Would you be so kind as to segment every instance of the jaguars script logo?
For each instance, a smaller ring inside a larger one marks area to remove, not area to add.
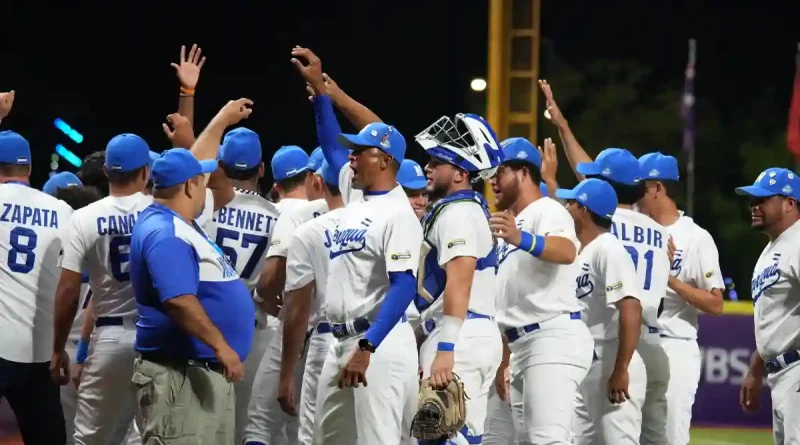
[[[588,262],[582,265],[582,271],[580,275],[576,278],[576,285],[577,283],[576,294],[577,298],[580,299],[590,296],[594,289],[594,283],[591,281]]]
[[[359,223],[366,228],[348,228],[342,229],[337,227],[331,237],[328,231],[326,231],[326,237],[325,246],[331,248],[329,256],[331,260],[339,256],[349,253],[357,252],[363,250],[366,246],[366,235],[369,225],[373,222],[369,218],[365,218]]]
[[[765,291],[776,284],[781,279],[781,272],[779,268],[780,253],[775,253],[773,256],[774,263],[766,267],[760,273],[755,274],[751,282],[751,293],[755,304]]]

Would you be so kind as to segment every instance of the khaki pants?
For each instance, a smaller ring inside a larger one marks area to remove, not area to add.
[[[143,445],[181,445],[185,444],[234,445],[235,414],[235,396],[233,385],[227,381],[223,375],[200,366],[171,367],[136,358],[132,381],[135,387],[135,396],[137,407],[136,421],[141,433]]]

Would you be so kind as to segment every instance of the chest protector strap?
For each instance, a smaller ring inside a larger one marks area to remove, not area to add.
[[[415,305],[420,312],[426,309],[444,293],[447,278],[445,270],[438,263],[438,249],[427,240],[436,220],[444,208],[451,204],[461,202],[479,204],[488,221],[490,217],[488,204],[482,195],[471,190],[462,190],[454,193],[440,200],[422,220],[423,234],[423,244],[420,256],[421,260],[418,272],[418,295],[415,299]],[[493,236],[493,246],[486,256],[477,259],[476,271],[480,271],[491,267],[496,269],[498,261],[496,246],[496,240]]]

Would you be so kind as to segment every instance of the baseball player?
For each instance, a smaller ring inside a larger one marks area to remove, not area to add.
[[[301,225],[293,235],[287,259],[286,304],[282,310],[284,316],[278,399],[282,409],[289,414],[298,418],[297,444],[308,445],[312,443],[314,419],[316,407],[319,376],[333,339],[330,326],[325,316],[326,292],[330,246],[344,206],[338,188],[338,173],[324,162],[317,172],[324,182],[324,197],[330,211]],[[298,379],[297,366],[305,366]]]
[[[558,189],[555,196],[566,201],[568,211],[574,220],[577,235],[582,247],[579,259],[581,270],[576,280],[576,295],[583,305],[583,316],[595,340],[595,355],[588,373],[580,387],[574,432],[576,444],[638,444],[641,430],[641,410],[645,399],[647,382],[644,364],[636,350],[641,332],[642,308],[635,294],[639,286],[636,271],[627,251],[620,241],[611,233],[612,219],[617,207],[617,198],[611,184],[592,177],[583,181],[572,190]]]
[[[263,177],[262,149],[258,135],[248,128],[240,127],[230,131],[224,136],[219,156],[219,165],[234,188],[235,196],[231,202],[214,212],[211,222],[204,227],[208,236],[223,250],[252,294],[263,269],[267,249],[279,215],[278,207],[257,194],[259,180]],[[244,364],[244,378],[234,384],[236,395],[236,425],[235,442],[241,444],[241,437],[247,421],[247,412],[251,391],[258,366],[270,340],[266,315],[253,303],[258,322],[250,352]]]
[[[420,361],[424,378],[430,377],[433,387],[447,387],[456,372],[462,381],[467,395],[466,424],[452,441],[459,444],[479,443],[482,437],[486,413],[488,392],[502,357],[502,343],[495,320],[495,270],[498,262],[494,238],[488,222],[490,215],[486,200],[471,188],[472,179],[492,177],[503,158],[503,153],[491,127],[479,116],[472,114],[457,114],[454,121],[445,115],[414,138],[431,157],[425,169],[428,182],[427,191],[436,204],[422,221],[424,241],[418,279],[418,292],[423,298],[417,306],[422,318],[422,330],[427,337],[420,347]]]
[[[420,220],[426,215],[429,201],[427,189],[427,180],[424,172],[421,166],[411,159],[404,159],[399,170],[397,177],[398,182],[403,188],[415,213]]]
[[[31,151],[27,140],[13,131],[1,131],[0,136],[0,259],[0,333],[0,400],[5,399],[14,412],[24,442],[31,444],[65,444],[64,419],[59,399],[59,389],[50,376],[47,352],[53,341],[53,299],[55,295],[63,232],[73,211],[66,203],[30,187]],[[56,370],[62,379],[69,380],[69,371],[65,362]]]
[[[291,145],[279,148],[273,156],[271,163],[272,172],[275,183],[274,187],[278,193],[282,211],[286,211],[283,206],[299,204],[309,199],[306,193],[307,188],[305,186],[310,172],[308,170],[309,156],[301,147]]]
[[[405,138],[393,127],[382,123],[372,123],[355,135],[341,135],[339,144],[352,148],[350,167],[353,173],[353,187],[363,191],[363,201],[350,203],[341,213],[340,220],[331,242],[329,277],[326,290],[327,312],[336,342],[330,349],[320,376],[313,444],[370,444],[397,443],[411,423],[410,400],[415,399],[418,389],[418,358],[415,336],[404,315],[415,295],[416,283],[415,273],[419,262],[419,251],[422,241],[422,229],[396,177],[406,150]]]
[[[576,260],[579,243],[576,236],[574,223],[568,212],[559,202],[541,195],[541,154],[530,142],[522,138],[511,138],[502,143],[505,160],[491,181],[499,212],[493,213],[489,223],[496,236],[502,239],[498,246],[497,303],[498,309],[497,320],[508,346],[495,379],[504,390],[504,370],[510,366],[510,395],[517,438],[521,443],[570,444],[572,439],[571,431],[576,393],[591,364],[593,343],[591,335],[581,317],[581,307],[575,295],[574,283],[579,270]]]
[[[759,394],[765,377],[771,390],[773,414],[773,438],[776,445],[800,444],[800,345],[800,259],[798,249],[800,242],[800,210],[797,205],[800,198],[800,181],[794,172],[781,168],[769,168],[758,176],[753,185],[736,188],[736,193],[750,197],[751,221],[752,227],[766,234],[769,240],[755,266],[751,286],[754,303],[756,350],[752,356],[750,369],[743,383],[740,394],[740,404],[746,412],[754,412],[760,408]]]
[[[685,445],[689,444],[692,409],[701,371],[701,358],[697,340],[697,311],[718,315],[722,313],[724,283],[720,268],[717,248],[711,235],[678,209],[674,201],[679,174],[678,163],[674,157],[651,152],[639,158],[646,189],[644,196],[638,203],[639,209],[666,228],[674,245],[674,256],[662,312],[659,317],[661,328],[662,345],[669,359],[670,377],[667,393],[668,404],[666,433],[669,445]]]
[[[539,82],[547,102],[547,117],[558,129],[570,165],[578,178],[593,177],[608,181],[616,191],[619,204],[613,218],[612,232],[625,246],[636,268],[641,289],[636,290],[643,309],[643,322],[642,335],[637,350],[645,364],[647,375],[647,393],[642,412],[642,431],[640,439],[643,445],[667,443],[666,432],[667,406],[666,390],[669,384],[669,361],[661,345],[659,315],[662,302],[666,295],[667,284],[671,268],[671,263],[668,252],[669,234],[665,228],[651,218],[634,210],[634,206],[644,196],[645,186],[637,159],[625,149],[611,148],[602,151],[593,162],[576,139],[553,98],[552,90],[545,80]]]

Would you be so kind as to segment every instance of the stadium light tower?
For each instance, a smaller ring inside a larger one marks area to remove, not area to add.
[[[487,89],[487,119],[501,140],[510,137],[525,137],[537,145],[537,112],[541,10],[540,0],[489,0],[488,70]],[[485,188],[485,195],[494,211],[494,195],[487,181]]]

